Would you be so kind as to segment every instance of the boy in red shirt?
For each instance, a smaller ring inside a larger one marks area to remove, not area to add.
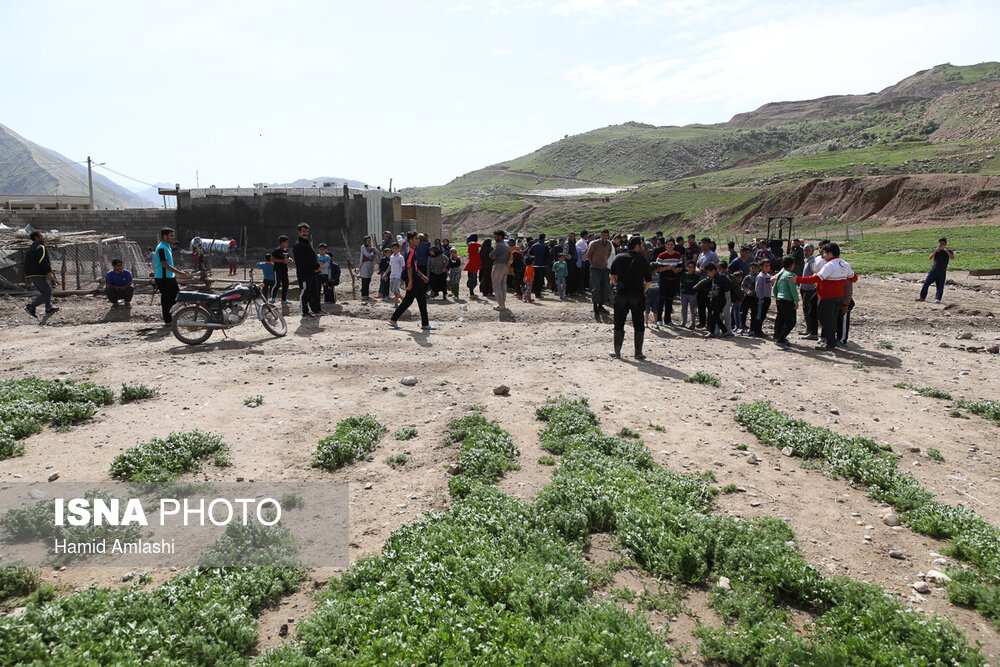
[[[481,262],[480,251],[481,245],[478,241],[478,234],[470,234],[467,238],[468,261],[463,269],[468,273],[467,283],[470,293],[470,298],[476,298],[475,291],[479,272],[482,267]]]

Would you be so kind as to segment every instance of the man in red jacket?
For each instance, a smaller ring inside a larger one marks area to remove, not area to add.
[[[844,295],[845,283],[857,281],[857,276],[846,262],[840,258],[839,244],[831,243],[822,249],[822,257],[826,262],[816,275],[795,278],[796,284],[816,284],[818,300],[816,307],[817,317],[820,323],[824,344],[817,347],[819,349],[835,350],[837,342],[837,322]]]

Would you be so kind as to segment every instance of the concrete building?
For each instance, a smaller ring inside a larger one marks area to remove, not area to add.
[[[89,196],[46,195],[0,194],[0,208],[8,210],[90,210]]]
[[[442,212],[440,206],[410,203],[401,205],[401,215],[403,220],[411,220],[415,221],[415,229],[420,233],[426,234],[431,241],[441,237],[442,229]]]

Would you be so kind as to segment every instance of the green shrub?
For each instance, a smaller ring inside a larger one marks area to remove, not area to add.
[[[319,442],[313,457],[313,466],[334,470],[359,458],[364,458],[373,451],[387,430],[386,426],[370,413],[346,418],[338,423],[334,433]]]
[[[913,391],[922,396],[946,400],[951,400],[952,396],[948,393],[938,389],[927,387],[920,387],[904,382],[900,382],[893,385],[895,387]]]
[[[548,455],[544,455],[538,458],[538,464],[549,466],[554,466],[556,463],[556,459],[553,457]]]
[[[137,444],[116,457],[112,462],[110,471],[113,478],[133,482],[168,482],[176,479],[179,474],[199,470],[204,459],[212,458],[215,466],[227,466],[231,464],[227,457],[228,446],[223,443],[222,436],[196,430],[184,433],[172,433],[164,438],[154,438],[147,442]]]
[[[39,580],[36,570],[17,564],[0,566],[0,603],[10,598],[25,596],[37,589],[39,584]]]
[[[957,408],[962,409],[990,420],[1000,427],[1000,401],[990,400],[972,401],[961,399],[956,404]]]
[[[111,389],[88,382],[76,383],[72,381],[65,382],[42,380],[35,376],[22,379],[0,381],[0,459],[24,455],[24,445],[18,441],[41,430],[46,422],[58,428],[65,428],[91,417],[100,406],[112,403],[115,394]]]
[[[945,461],[943,456],[938,449],[934,448],[929,448],[925,451],[929,457],[937,461]]]
[[[705,384],[715,387],[719,387],[721,384],[718,378],[712,374],[701,371],[699,371],[694,374],[684,379],[684,381],[688,383]]]
[[[416,428],[411,426],[407,426],[397,430],[394,434],[394,438],[397,440],[404,441],[409,440],[417,436],[418,432]]]
[[[159,387],[151,387],[141,383],[129,385],[123,383],[119,395],[120,402],[124,403],[152,398],[159,394]]]
[[[391,455],[385,459],[386,463],[393,466],[400,466],[405,464],[408,460],[408,456],[404,453],[397,454]]]
[[[516,467],[518,457],[520,452],[509,433],[500,428],[497,422],[488,420],[480,413],[474,412],[451,422],[449,426],[449,433],[452,439],[462,443],[457,458],[459,473],[448,481],[452,495],[459,496],[465,495],[476,486],[493,484],[501,478],[506,471]]]
[[[259,394],[246,397],[243,400],[244,405],[250,407],[258,407],[263,404],[264,400],[264,396]]]

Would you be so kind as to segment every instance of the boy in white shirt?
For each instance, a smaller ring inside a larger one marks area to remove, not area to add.
[[[389,261],[389,269],[383,274],[383,278],[389,278],[389,293],[394,297],[394,305],[398,306],[401,300],[400,291],[400,283],[405,265],[405,259],[400,252],[400,244],[397,242],[392,244],[392,255]]]

